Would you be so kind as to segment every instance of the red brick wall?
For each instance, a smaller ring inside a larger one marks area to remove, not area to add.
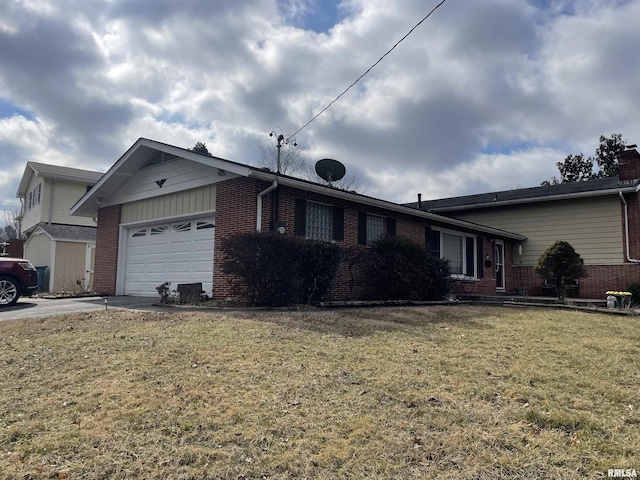
[[[214,242],[213,296],[217,299],[235,298],[239,295],[233,289],[229,279],[222,272],[222,263],[224,259],[224,240],[235,233],[244,232],[251,232],[256,230],[257,203],[257,194],[267,188],[271,184],[253,179],[241,177],[218,183],[216,187],[216,224]],[[263,231],[267,231],[269,227],[268,215],[271,208],[264,208],[268,212],[263,211]],[[263,201],[263,207],[267,207],[271,204],[268,194]]]
[[[640,281],[640,264],[627,263],[619,265],[599,265],[601,266],[589,265],[585,266],[586,276],[579,280],[579,298],[603,299],[606,297],[605,292],[611,290],[624,291],[629,283]],[[533,267],[527,266],[513,266],[513,276],[516,286],[520,285],[528,287],[528,291],[529,295],[536,296],[543,295],[542,286],[543,282],[540,276],[533,271]],[[568,296],[572,296],[571,291]]]
[[[7,248],[7,252],[9,257],[18,258],[24,258],[24,240],[20,239],[10,239]]]
[[[631,150],[625,150],[619,154],[618,173],[620,180],[628,180],[640,178],[640,155],[637,150],[633,149]]]
[[[94,283],[94,290],[101,295],[115,295],[116,285],[119,233],[121,206],[119,205],[109,207],[101,208],[98,213],[98,222],[96,244]]]
[[[217,184],[216,196],[216,222],[214,260],[213,293],[215,299],[238,298],[238,293],[234,292],[229,278],[224,275],[221,268],[224,257],[224,240],[234,233],[256,231],[257,194],[269,187],[270,183],[246,178],[238,178]],[[286,235],[294,236],[295,220],[295,200],[299,198],[333,205],[344,208],[344,240],[337,243],[344,247],[358,247],[357,219],[359,211],[396,218],[396,234],[409,238],[420,244],[424,244],[424,229],[428,222],[416,219],[410,216],[373,207],[366,207],[353,202],[342,200],[316,193],[284,186],[279,186],[279,220],[284,222],[286,227]],[[343,262],[340,267],[329,298],[337,300],[348,300],[359,293],[354,291],[347,265]],[[485,269],[483,278],[476,281],[463,283],[465,293],[495,294],[495,282],[492,266]],[[270,227],[271,209],[274,191],[263,197],[262,231],[268,231]],[[493,256],[493,247],[488,238],[482,237],[484,246],[483,251]],[[508,263],[512,259],[511,242],[505,241],[505,250]],[[509,277],[511,270],[507,269],[507,286],[514,283]]]
[[[637,192],[631,194],[625,194],[624,197],[627,203],[629,242],[629,254],[632,259],[640,259],[640,205]],[[624,205],[621,201],[621,217],[623,236],[623,245],[625,249],[624,258],[620,261],[627,261],[626,254],[626,239],[624,233],[625,229]]]

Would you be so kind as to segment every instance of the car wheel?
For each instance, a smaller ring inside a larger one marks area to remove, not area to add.
[[[0,277],[0,307],[9,306],[13,305],[17,302],[20,297],[20,287],[16,281],[8,277]]]

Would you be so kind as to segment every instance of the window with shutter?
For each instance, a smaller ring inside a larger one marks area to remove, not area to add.
[[[462,276],[472,278],[478,278],[481,273],[481,269],[476,268],[479,262],[476,236],[459,232],[443,230],[435,230],[427,227],[425,231],[425,240],[428,248],[432,256],[442,258],[449,261],[451,275]]]
[[[311,239],[329,241],[335,240],[340,241],[344,241],[344,209],[340,207],[309,201],[302,199],[296,199],[295,204],[295,222],[294,231],[296,235]]]

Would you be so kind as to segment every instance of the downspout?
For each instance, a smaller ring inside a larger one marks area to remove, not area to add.
[[[257,195],[257,213],[256,228],[257,232],[261,232],[262,228],[262,220],[263,200],[263,196],[275,189],[278,185],[278,181],[277,176],[271,185]]]
[[[625,234],[625,239],[626,253],[627,261],[635,263],[640,263],[640,260],[630,258],[629,234],[628,211],[628,206],[626,201],[624,198],[622,191],[619,191],[619,195],[624,205],[624,212]]]

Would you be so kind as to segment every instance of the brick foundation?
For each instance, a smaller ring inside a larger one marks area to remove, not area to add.
[[[581,298],[604,299],[606,297],[605,292],[609,290],[624,291],[629,283],[640,281],[640,264],[627,263],[619,265],[588,265],[584,267],[587,275],[579,280],[579,291],[578,296]],[[529,295],[535,296],[539,296],[543,295],[542,286],[543,282],[540,276],[533,271],[533,267],[529,266],[513,266],[513,278],[516,286],[524,286],[528,288]],[[568,296],[572,296],[571,291]]]

